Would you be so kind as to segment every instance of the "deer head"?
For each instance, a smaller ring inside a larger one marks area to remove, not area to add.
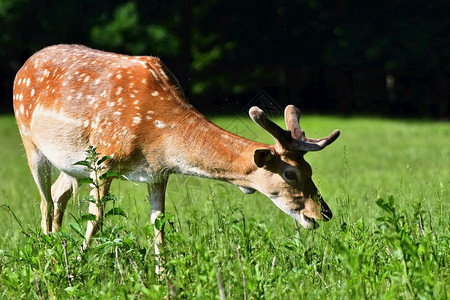
[[[336,140],[340,133],[337,129],[327,137],[319,139],[311,139],[306,137],[299,124],[300,110],[291,104],[285,108],[285,119],[287,130],[281,128],[267,117],[262,110],[257,107],[252,107],[249,112],[250,117],[262,128],[272,135],[276,143],[273,147],[254,150],[254,161],[258,168],[255,173],[258,182],[264,182],[264,185],[259,185],[256,189],[267,196],[283,211],[291,216],[307,229],[313,229],[319,226],[314,220],[329,221],[332,217],[332,212],[321,196],[312,179],[312,171],[310,165],[305,161],[304,156],[308,151],[319,151]]]

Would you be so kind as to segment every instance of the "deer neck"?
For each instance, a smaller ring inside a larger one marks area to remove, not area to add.
[[[176,151],[172,151],[169,155],[169,164],[174,172],[184,174],[216,179],[229,182],[239,186],[252,187],[252,176],[258,168],[254,163],[254,150],[262,148],[267,148],[271,146],[251,141],[224,130],[212,123],[201,115],[196,115],[196,121],[191,124],[186,123],[180,126],[184,130],[175,135],[177,138],[175,143],[176,147],[170,147]]]

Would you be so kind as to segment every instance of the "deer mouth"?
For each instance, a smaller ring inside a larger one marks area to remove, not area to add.
[[[315,229],[319,227],[319,225],[315,220],[314,218],[311,218],[305,215],[304,213],[300,212],[295,219],[300,222],[300,223],[305,229],[309,229],[311,230]]]

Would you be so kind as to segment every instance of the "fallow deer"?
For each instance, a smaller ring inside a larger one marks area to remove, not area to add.
[[[60,229],[66,204],[81,179],[91,176],[85,167],[74,163],[85,159],[85,150],[90,146],[97,146],[98,153],[114,157],[105,167],[132,180],[147,183],[148,187],[152,223],[164,211],[165,191],[169,175],[175,173],[218,179],[238,186],[246,193],[258,191],[270,198],[280,209],[309,229],[319,226],[314,220],[329,220],[333,215],[313,183],[311,167],[304,159],[305,152],[322,150],[339,136],[337,129],[326,138],[316,139],[307,138],[299,125],[300,111],[290,104],[285,110],[286,131],[273,122],[258,107],[252,107],[249,112],[251,118],[274,138],[276,145],[269,145],[251,141],[221,129],[208,120],[188,103],[177,80],[158,58],[147,56],[129,56],[104,52],[77,45],[56,45],[41,50],[28,59],[15,77],[13,98],[15,115],[26,152],[30,169],[41,195],[42,229],[45,234]],[[85,246],[98,229],[98,221],[103,215],[104,206],[91,203],[88,211],[96,216],[96,220],[88,222],[85,238]],[[98,202],[109,190],[113,177],[107,177],[102,181],[100,191],[90,191]],[[163,241],[163,232],[156,232],[155,251],[159,253],[159,246]],[[51,183],[52,165],[61,173],[55,183]]]

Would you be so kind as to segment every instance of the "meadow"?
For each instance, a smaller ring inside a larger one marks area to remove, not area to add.
[[[191,299],[445,299],[450,296],[449,206],[450,192],[450,123],[419,120],[397,120],[377,118],[316,116],[304,114],[301,125],[311,137],[325,136],[337,127],[341,130],[341,137],[333,144],[322,151],[305,155],[313,170],[313,179],[333,212],[333,219],[313,231],[297,228],[293,220],[282,212],[267,198],[261,194],[245,195],[234,186],[206,179],[172,175],[169,181],[164,222],[166,230],[165,265],[166,279],[162,280],[154,273],[156,263],[152,247],[153,237],[145,186],[122,180],[113,182],[112,193],[117,197],[106,206],[110,212],[95,243],[79,258],[87,210],[88,187],[83,186],[75,201],[69,202],[61,233],[44,236],[40,231],[39,194],[29,171],[13,116],[0,116],[0,194],[0,297],[6,299],[150,299],[176,298]],[[270,136],[243,114],[237,117],[218,116],[210,118],[218,125],[260,142],[273,143]]]

